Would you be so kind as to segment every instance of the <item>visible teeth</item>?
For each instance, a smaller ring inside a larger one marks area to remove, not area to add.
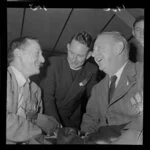
[[[96,60],[99,62],[103,59],[98,59],[100,60]]]

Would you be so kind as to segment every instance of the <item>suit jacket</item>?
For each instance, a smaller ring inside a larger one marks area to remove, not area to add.
[[[34,123],[33,123],[25,118],[21,116],[17,115],[18,105],[18,95],[19,97],[18,84],[16,78],[11,68],[9,67],[8,66],[7,77],[7,98],[6,117],[6,136],[7,140],[11,141],[18,142],[26,141],[42,132],[41,129],[46,132],[47,131],[49,131],[57,124],[56,121],[48,116],[42,115],[43,107],[42,108],[41,92],[40,88],[33,82],[31,80],[31,93],[32,101],[34,101],[39,109],[38,115],[36,120],[34,120]]]
[[[81,104],[86,103],[86,97],[90,96],[90,93],[93,86],[97,81],[96,82],[96,77],[98,69],[94,64],[88,62],[84,65],[80,71],[77,71],[75,78],[73,80],[71,70],[68,63],[67,58],[66,56],[63,56],[59,57],[51,57],[50,61],[50,65],[48,69],[47,70],[47,75],[45,79],[41,82],[41,86],[43,90],[44,96],[44,100],[45,112],[47,115],[51,115],[57,118],[64,126],[69,126],[71,127],[80,126],[78,125],[81,119],[81,110],[83,105]]]
[[[81,131],[87,132],[91,132],[96,131],[99,127],[103,126],[120,125],[125,125],[124,129],[125,128],[137,130],[141,130],[142,126],[142,123],[141,118],[137,112],[133,109],[132,108],[132,104],[130,100],[136,93],[137,92],[141,91],[143,87],[143,64],[137,63],[133,63],[129,61],[125,67],[123,71],[113,96],[109,104],[108,103],[109,78],[108,75],[99,83],[93,87],[92,91],[92,95],[88,102],[86,110],[86,113],[84,114],[81,126]]]
[[[131,61],[135,62],[139,61],[137,62],[143,62],[144,60],[144,47],[133,37],[130,41],[129,43],[130,45],[129,57]]]

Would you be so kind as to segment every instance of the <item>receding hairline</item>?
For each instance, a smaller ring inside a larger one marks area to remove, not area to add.
[[[118,43],[121,42],[126,45],[127,45],[127,41],[124,36],[124,34],[123,36],[120,32],[114,31],[112,32],[104,32],[100,33],[97,37],[97,41],[99,38],[100,37],[107,37],[112,40],[112,42]]]
[[[39,40],[38,39],[34,39],[26,38],[26,39],[25,43],[21,45],[21,47],[24,51],[24,48],[28,47],[28,46],[33,43],[30,42],[34,42],[38,44],[39,44]]]

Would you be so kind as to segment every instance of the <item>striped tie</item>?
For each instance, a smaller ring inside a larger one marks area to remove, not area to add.
[[[111,77],[111,83],[109,89],[108,102],[109,104],[111,99],[112,99],[114,91],[115,91],[115,83],[117,78],[118,77],[114,75],[114,76]]]

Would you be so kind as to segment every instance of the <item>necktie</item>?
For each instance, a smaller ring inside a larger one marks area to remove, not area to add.
[[[28,80],[24,86],[24,94],[23,92],[24,96],[24,105],[25,103],[24,107],[26,112],[28,112],[31,108],[32,107],[31,104],[31,97],[30,93],[31,95],[30,90],[30,82],[29,84]]]
[[[18,115],[25,117],[26,117],[26,113],[28,106],[28,104],[27,104],[30,99],[30,95],[29,84],[27,81],[24,86],[20,88],[19,98],[18,105]]]
[[[109,104],[111,99],[112,99],[114,91],[115,91],[115,83],[117,78],[118,77],[114,75],[114,76],[111,77],[111,83],[109,89],[108,102]]]

